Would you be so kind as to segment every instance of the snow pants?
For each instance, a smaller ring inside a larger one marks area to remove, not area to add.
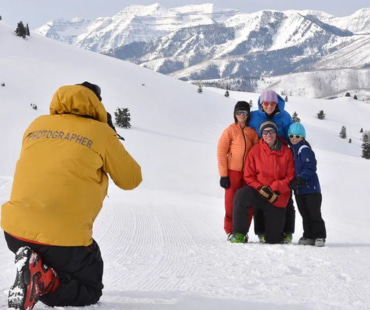
[[[285,220],[284,229],[284,233],[289,233],[293,234],[295,231],[295,210],[293,201],[292,197],[292,193],[291,193],[286,209]],[[256,235],[261,234],[263,234],[265,231],[264,221],[263,216],[263,212],[258,212],[260,213],[255,213],[254,218],[254,227],[255,233]]]
[[[302,217],[303,223],[303,237],[311,239],[326,238],[326,229],[324,220],[322,218],[321,211],[321,207],[322,197],[321,193],[312,193],[308,194],[295,195],[295,199],[300,213]]]
[[[233,208],[234,196],[237,190],[244,186],[245,185],[243,177],[243,172],[236,171],[232,170],[228,170],[228,174],[230,181],[230,187],[227,189],[225,189],[225,206],[224,229],[226,233],[227,234],[232,233],[232,228]],[[248,218],[248,226],[249,228],[253,215],[253,211],[252,208]]]
[[[249,216],[250,206],[253,206],[254,213],[256,214],[260,212],[263,214],[265,239],[267,243],[280,243],[282,242],[286,208],[282,208],[276,207],[267,201],[260,197],[256,190],[249,186],[244,186],[236,192],[234,200],[233,221],[233,233],[239,233],[246,234],[249,228],[249,224],[246,220]]]
[[[15,254],[20,247],[28,246],[41,256],[43,263],[53,268],[56,272],[60,281],[60,285],[54,293],[40,297],[40,301],[49,306],[84,306],[94,304],[98,302],[102,294],[103,285],[102,281],[103,275],[103,262],[98,244],[94,241],[90,246],[52,246],[33,243],[24,241],[13,237],[5,232],[5,238],[9,249]]]

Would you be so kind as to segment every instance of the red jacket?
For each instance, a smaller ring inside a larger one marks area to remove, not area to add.
[[[290,148],[282,143],[278,150],[270,150],[269,146],[260,138],[259,144],[253,146],[247,156],[244,174],[244,179],[246,184],[258,190],[259,187],[269,185],[274,192],[279,192],[280,194],[279,199],[272,205],[278,207],[286,208],[290,195],[289,183],[294,177],[294,161],[293,154]]]

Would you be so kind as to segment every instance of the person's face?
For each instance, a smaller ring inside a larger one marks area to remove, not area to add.
[[[291,134],[290,136],[289,134],[289,138],[292,145],[294,145],[298,143],[304,139],[302,136],[298,135]]]
[[[270,148],[275,143],[277,136],[276,130],[275,129],[271,127],[266,127],[262,132],[262,137],[263,139],[268,145]]]
[[[248,111],[244,110],[239,110],[235,112],[236,120],[237,118],[238,123],[245,123],[247,119],[249,114]]]
[[[274,102],[263,102],[262,105],[264,111],[269,115],[273,113],[275,111],[276,107],[277,104]]]

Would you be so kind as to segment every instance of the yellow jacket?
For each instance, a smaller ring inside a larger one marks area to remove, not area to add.
[[[53,97],[50,107],[50,115],[41,116],[34,120],[24,134],[21,153],[16,167],[10,201],[2,205],[1,224],[2,229],[11,235],[40,243],[59,246],[86,246],[92,244],[92,229],[94,221],[100,210],[108,188],[108,173],[118,187],[128,190],[137,187],[142,181],[141,168],[125,149],[114,132],[107,124],[107,114],[103,105],[91,90],[81,85],[73,85],[60,87]]]

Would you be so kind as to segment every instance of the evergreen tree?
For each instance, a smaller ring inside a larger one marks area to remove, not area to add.
[[[365,143],[369,142],[369,135],[366,131],[365,133],[364,131],[362,139],[364,143],[365,141]]]
[[[202,93],[203,91],[201,83],[198,87],[198,93]]]
[[[323,110],[320,110],[320,111],[317,115],[318,118],[322,120],[323,119],[325,119],[325,115],[326,116]]]
[[[285,97],[285,102],[288,102],[288,96]]]
[[[361,128],[360,131],[360,133],[363,133],[363,128]]]
[[[350,92],[347,92],[345,95],[345,97],[351,97]]]
[[[16,30],[15,31],[17,36],[19,36],[23,38],[27,37],[26,36],[26,30],[25,26],[24,26],[22,21],[20,21],[17,26]]]
[[[348,142],[351,143],[352,141],[352,139],[350,137]]]
[[[253,101],[251,99],[249,102],[249,106],[252,107],[253,105]]]
[[[370,159],[370,143],[368,142],[364,142],[362,145],[362,158],[369,159]]]
[[[294,123],[299,123],[300,122],[300,118],[299,118],[297,113],[295,111],[292,116],[292,119]]]
[[[356,100],[358,99],[356,93],[353,98]]]
[[[125,128],[131,128],[131,123],[130,125],[131,117],[131,116],[128,108],[116,108],[118,109],[114,112],[116,124],[118,127]]]
[[[342,128],[339,134],[342,139],[345,139],[347,137],[346,132],[346,127],[344,126],[342,126]]]
[[[229,97],[229,92],[230,91],[226,90],[225,95],[225,97]]]
[[[29,36],[30,36],[30,32],[28,24],[26,26],[26,35]]]

